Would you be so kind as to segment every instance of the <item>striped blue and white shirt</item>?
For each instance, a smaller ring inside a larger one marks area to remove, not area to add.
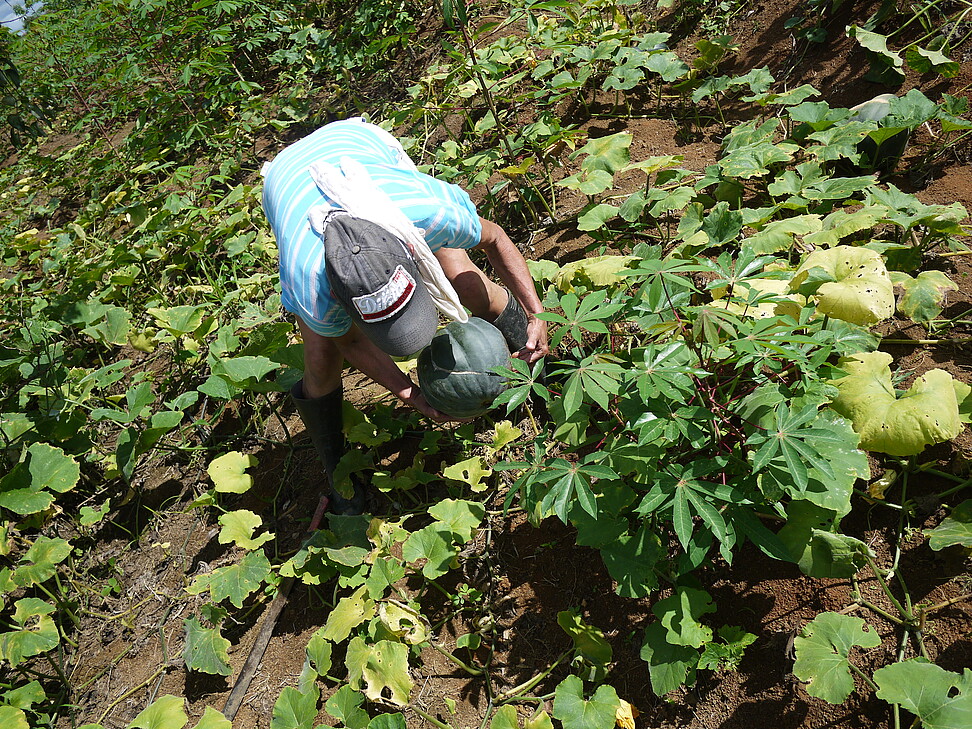
[[[436,179],[417,170],[396,139],[383,129],[355,118],[331,123],[282,150],[264,170],[263,207],[278,244],[282,303],[287,310],[299,316],[315,333],[330,337],[341,336],[350,329],[351,319],[332,296],[324,267],[323,238],[312,230],[307,211],[325,201],[332,203],[319,189],[308,172],[309,165],[318,162],[328,162],[337,165],[341,157],[350,157],[363,164],[371,178],[424,234],[429,247],[434,251],[444,248],[471,248],[480,243],[481,222],[467,193],[457,186]]]

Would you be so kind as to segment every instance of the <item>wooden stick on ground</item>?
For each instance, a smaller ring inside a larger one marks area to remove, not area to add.
[[[241,706],[243,699],[269,643],[278,618],[287,602],[294,578],[285,578],[279,583],[276,594],[265,614],[260,630],[233,688],[223,708],[223,715],[232,722]],[[307,532],[309,536],[317,530],[329,502],[329,488],[327,488],[318,505]]]

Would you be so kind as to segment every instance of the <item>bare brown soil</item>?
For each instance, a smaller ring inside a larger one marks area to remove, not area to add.
[[[480,588],[494,613],[492,674],[498,688],[516,685],[548,667],[570,644],[556,622],[557,612],[575,606],[610,638],[616,660],[609,682],[641,712],[636,726],[690,729],[859,727],[877,729],[889,726],[889,708],[861,683],[848,702],[838,707],[809,697],[792,673],[792,638],[819,611],[851,608],[849,581],[808,579],[795,566],[773,561],[751,548],[743,549],[732,565],[716,564],[699,575],[720,608],[711,623],[738,625],[758,636],[737,672],[701,673],[695,686],[663,699],[652,694],[639,648],[652,601],[619,599],[596,551],[576,546],[570,529],[552,521],[536,529],[520,514],[492,517],[460,571],[443,579]],[[199,511],[182,511],[195,492],[205,488],[204,462],[159,455],[143,473],[136,498],[112,519],[117,525],[98,533],[97,551],[81,557],[95,575],[119,580],[120,589],[95,602],[101,619],[84,618],[71,658],[78,724],[97,720],[109,728],[123,727],[153,699],[167,693],[187,696],[191,717],[199,717],[207,705],[221,708],[253,643],[267,599],[255,603],[223,631],[233,644],[230,657],[235,673],[226,679],[187,672],[182,664],[183,619],[198,612],[198,602],[183,592],[193,575],[230,563],[238,556],[215,541],[218,525]],[[867,18],[878,2],[845,2],[828,27],[831,40],[821,45],[797,46],[783,24],[806,4],[792,0],[767,0],[748,4],[729,30],[741,47],[725,72],[743,72],[765,64],[791,87],[811,82],[835,105],[852,105],[890,89],[863,82],[864,53],[842,33],[844,26]],[[225,505],[257,511],[278,535],[281,554],[296,546],[318,497],[319,479],[312,449],[303,448],[291,459],[285,448],[254,443],[251,451],[260,459],[254,491]],[[320,594],[298,585],[292,594],[234,727],[269,727],[272,706],[283,687],[296,684],[308,638],[327,618]],[[488,707],[482,679],[469,678],[430,648],[415,672],[414,702],[456,727],[480,727]],[[958,551],[932,552],[917,530],[905,546],[900,567],[915,601],[934,605],[971,592],[970,561]],[[721,129],[705,129],[692,140],[682,139],[675,121],[636,119],[622,123],[633,135],[632,158],[673,153],[685,155],[684,167],[699,170],[716,159]],[[963,601],[937,611],[926,626],[929,657],[953,672],[972,665],[972,601]],[[970,347],[920,345],[932,335],[909,322],[890,322],[885,328],[915,342],[890,348],[900,365],[918,374],[942,366],[964,381],[972,381]],[[960,202],[972,210],[972,163],[967,146],[938,166],[894,181],[929,203]],[[858,500],[844,528],[870,545],[882,566],[891,566],[890,544],[899,516],[891,508]],[[534,236],[527,254],[567,261],[592,242],[574,229],[560,227]],[[965,94],[972,76],[971,47],[953,53],[964,65],[957,79],[911,77],[899,91],[918,86],[933,99],[941,93]],[[898,654],[899,630],[872,612],[858,612],[883,639],[882,646],[857,655],[866,671],[885,664]],[[950,295],[947,317],[972,310],[972,260],[960,257],[940,261],[961,290]],[[967,474],[972,455],[969,433],[934,453],[953,471]],[[381,394],[349,372],[347,386],[353,401],[363,406]],[[942,490],[942,483],[932,476],[912,484],[912,498]],[[873,578],[861,577],[865,598],[890,609]],[[562,665],[537,687],[535,694],[548,693],[568,672]],[[259,435],[279,442],[287,439],[279,422],[271,418]],[[449,621],[439,633],[447,646],[469,626]],[[933,528],[946,514],[934,503],[917,526]],[[284,422],[297,441],[307,446],[299,419],[287,411]],[[584,124],[592,135],[616,130],[617,122],[594,120]],[[382,496],[372,504],[376,514],[395,514],[397,504]],[[431,594],[423,605],[433,618],[446,610]],[[690,58],[694,37],[689,36],[673,49]],[[951,338],[971,335],[969,326],[948,330]],[[384,457],[415,444],[391,443]],[[409,727],[427,726],[417,715],[408,716]],[[335,723],[322,709],[317,722]],[[906,644],[903,655],[914,656],[914,647]],[[453,715],[445,698],[458,702]],[[875,477],[884,466],[875,460]],[[330,601],[331,585],[321,593]]]

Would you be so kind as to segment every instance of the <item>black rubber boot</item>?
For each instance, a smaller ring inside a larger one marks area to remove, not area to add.
[[[305,398],[301,380],[293,386],[290,393],[322,464],[330,480],[333,481],[336,466],[347,450],[347,445],[343,432],[343,387],[317,398]],[[366,493],[364,484],[352,474],[351,480],[354,492],[350,500],[332,489],[329,495],[330,501],[330,510],[334,513],[344,515],[359,515],[364,512],[366,504]]]
[[[511,292],[507,288],[508,302],[505,308],[492,323],[504,336],[512,353],[520,351],[527,344],[527,315]]]

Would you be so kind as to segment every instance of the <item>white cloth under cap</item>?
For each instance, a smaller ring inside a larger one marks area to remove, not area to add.
[[[358,218],[370,221],[383,227],[405,242],[415,261],[419,272],[438,310],[451,319],[462,322],[468,321],[468,316],[455,291],[421,232],[371,179],[363,165],[352,158],[342,156],[338,166],[325,162],[314,163],[309,168],[309,173],[318,187],[334,204],[325,202],[308,210],[308,220],[315,231],[322,236],[328,215],[337,210],[342,210]]]

